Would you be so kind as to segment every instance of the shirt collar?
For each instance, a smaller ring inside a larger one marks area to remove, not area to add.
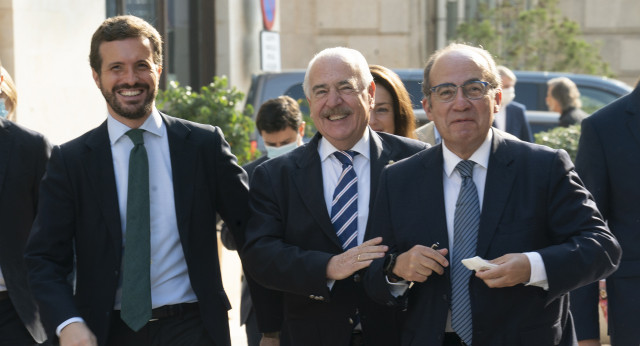
[[[350,149],[357,152],[368,160],[370,159],[370,131],[368,126],[361,139]],[[340,151],[334,147],[325,137],[322,137],[319,142],[318,147],[318,151],[320,155],[321,161],[322,163],[336,151]]]
[[[485,139],[481,145],[472,155],[468,160],[474,161],[477,165],[482,167],[488,170],[488,165],[493,134],[492,128],[488,133]],[[450,178],[457,165],[462,159],[448,149],[444,140],[442,144],[444,164],[445,172]]]
[[[144,130],[157,136],[162,137],[164,132],[164,123],[160,114],[158,110],[154,107],[150,115],[140,128]],[[108,132],[110,140],[111,145],[115,144],[125,133],[131,129],[129,127],[115,119],[111,114],[108,114],[107,120]]]

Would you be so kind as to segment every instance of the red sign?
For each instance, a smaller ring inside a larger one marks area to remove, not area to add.
[[[270,31],[272,28],[275,20],[276,4],[276,0],[261,0],[261,7],[263,19],[264,29]]]

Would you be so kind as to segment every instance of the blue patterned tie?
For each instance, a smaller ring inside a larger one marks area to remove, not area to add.
[[[134,332],[139,330],[150,320],[152,307],[150,281],[150,209],[149,186],[149,170],[147,153],[144,145],[143,134],[144,130],[138,129],[132,129],[125,134],[131,138],[134,145],[130,153],[125,238],[125,245],[123,257],[122,295],[121,302],[121,318]]]
[[[357,177],[353,165],[353,160],[357,152],[353,151],[337,151],[333,154],[342,164],[342,172],[337,185],[334,191],[331,210],[331,221],[338,237],[344,250],[346,250],[357,245],[357,199],[358,195],[357,184]]]
[[[475,162],[468,160],[458,162],[457,168],[462,178],[462,182],[456,205],[454,217],[454,240],[452,274],[452,328],[468,346],[472,346],[472,315],[469,294],[469,282],[472,272],[465,268],[460,260],[475,256],[477,239],[480,217],[480,209],[477,190],[472,178],[472,172]]]

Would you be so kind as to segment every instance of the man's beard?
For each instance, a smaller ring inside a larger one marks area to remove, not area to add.
[[[145,84],[137,83],[132,86],[125,84],[115,85],[110,92],[104,89],[101,84],[100,89],[106,101],[114,112],[125,118],[132,119],[139,119],[149,114],[152,110],[152,105],[157,93],[157,88],[153,93],[149,92],[149,86]],[[132,110],[121,103],[117,98],[116,93],[122,89],[143,89],[147,91],[147,96],[143,103]]]

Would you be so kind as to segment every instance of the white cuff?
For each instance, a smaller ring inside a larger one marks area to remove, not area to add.
[[[547,278],[546,269],[543,261],[541,255],[537,252],[528,252],[524,253],[528,258],[531,266],[531,275],[528,283],[524,284],[527,286],[535,286],[543,288],[545,290],[549,289]]]
[[[70,324],[73,323],[78,322],[85,323],[85,321],[80,317],[73,317],[69,319],[60,324],[56,329],[56,334],[59,338],[61,330]]]
[[[393,283],[389,281],[388,277],[385,276],[385,278],[386,282],[390,285],[389,288],[391,295],[392,295],[397,298],[398,297],[403,295],[407,290],[410,286],[408,281],[404,280]]]

